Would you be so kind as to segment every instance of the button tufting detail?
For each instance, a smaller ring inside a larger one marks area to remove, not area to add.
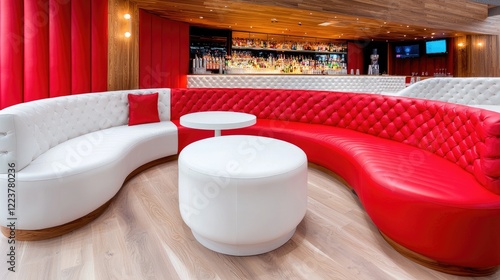
[[[492,166],[478,164],[480,159],[496,157],[495,161],[500,161],[500,147],[487,142],[491,133],[500,138],[500,115],[496,113],[469,107],[428,100],[368,94],[290,90],[246,89],[172,89],[172,119],[176,119],[185,114],[192,112],[226,110],[250,113],[262,119],[279,120],[329,125],[353,130],[404,143],[429,151],[450,161],[478,177],[485,176],[491,180],[497,180],[500,175]]]

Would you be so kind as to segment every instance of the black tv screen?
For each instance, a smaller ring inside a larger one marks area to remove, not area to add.
[[[401,45],[395,46],[395,54],[396,58],[418,58],[420,55],[420,48],[418,44],[413,44],[415,45]]]
[[[431,54],[429,55],[436,54],[446,54],[447,52],[447,50],[446,39],[441,39],[439,40],[427,41],[426,44],[426,54]]]

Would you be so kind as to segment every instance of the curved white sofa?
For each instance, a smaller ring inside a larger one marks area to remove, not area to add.
[[[500,78],[431,78],[415,83],[394,95],[418,98],[436,100],[452,103],[462,104],[495,111],[500,111]]]
[[[149,89],[145,90],[131,90],[84,94],[45,99],[19,104],[0,111],[0,185],[2,189],[0,193],[0,219],[3,227],[7,226],[7,164],[14,162],[16,167],[15,205],[16,229],[31,231],[56,227],[72,222],[87,215],[104,205],[115,196],[129,174],[142,165],[158,159],[177,154],[178,144],[177,128],[170,120],[170,89]],[[158,111],[161,122],[128,126],[128,93],[140,94],[158,92]]]

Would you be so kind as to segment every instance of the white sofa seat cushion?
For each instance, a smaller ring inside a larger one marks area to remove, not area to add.
[[[33,230],[57,226],[74,220],[86,215],[99,207],[112,198],[119,190],[127,176],[138,167],[156,159],[176,154],[178,147],[177,127],[170,121],[132,126],[119,126],[97,131],[68,140],[50,149],[35,159],[25,168],[17,172],[17,214],[18,220],[17,227],[26,230]],[[6,220],[6,210],[0,214],[0,219]],[[7,176],[3,175],[1,181],[5,181]]]

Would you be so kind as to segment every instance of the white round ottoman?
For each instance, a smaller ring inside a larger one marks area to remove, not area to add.
[[[297,226],[305,215],[307,206],[307,158],[304,152],[295,145],[276,139],[254,136],[223,136],[206,139],[192,143],[183,149],[179,156],[179,205],[182,218],[192,231],[193,235],[201,244],[210,249],[225,254],[242,256],[260,254],[276,249],[291,238]]]

